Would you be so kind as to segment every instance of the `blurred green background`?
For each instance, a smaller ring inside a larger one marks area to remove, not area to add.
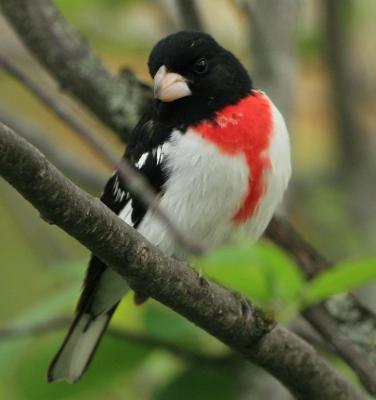
[[[338,46],[345,49],[346,82],[340,93],[350,104],[352,121],[345,134],[338,117],[343,110],[336,96],[339,89],[335,82],[339,72],[327,51],[331,33],[325,28],[329,18],[324,3],[314,0],[302,0],[298,11],[291,60],[294,67],[285,95],[292,104],[288,119],[293,149],[293,178],[283,210],[303,235],[326,256],[335,261],[364,258],[376,256],[376,168],[375,164],[376,144],[376,65],[375,36],[376,2],[372,0],[344,1],[341,17],[341,28],[346,35]],[[156,347],[107,334],[87,375],[78,385],[70,386],[64,383],[46,385],[44,378],[45,369],[63,338],[65,321],[57,320],[52,333],[30,332],[23,337],[9,338],[10,332],[0,328],[0,398],[16,400],[65,399],[156,399],[160,400],[191,399],[245,399],[254,388],[264,400],[278,387],[282,398],[289,398],[278,385],[264,377],[265,385],[250,377],[259,375],[259,371],[228,354],[224,346],[167,309],[151,300],[141,307],[136,307],[129,295],[116,313],[112,327],[162,340]],[[4,182],[0,180],[0,235],[1,239],[0,326],[24,327],[36,322],[71,314],[75,305],[89,252],[58,229],[45,223],[34,209]],[[109,68],[115,72],[127,65],[142,78],[149,82],[146,65],[147,57],[153,44],[164,35],[179,28],[180,22],[173,1],[99,0],[56,0],[56,4],[70,23],[84,35]],[[41,132],[46,140],[69,157],[79,160],[100,177],[110,173],[81,140],[68,129],[16,82],[0,71],[0,111],[29,129]],[[257,53],[252,46],[252,32],[243,11],[230,0],[204,0],[198,5],[205,28],[241,58],[252,74]],[[118,156],[123,152],[123,145],[102,125],[61,92],[20,43],[4,19],[0,19],[0,51],[40,82],[70,110],[106,139]],[[271,246],[259,245],[255,250],[253,262],[260,265],[271,254],[277,264],[285,257]],[[375,306],[374,290],[362,289],[361,296],[368,305]],[[274,288],[263,297],[275,297],[265,303],[273,310],[280,308]],[[187,354],[166,350],[164,340],[187,349]],[[281,318],[286,324],[294,317],[296,310],[289,309]],[[192,352],[207,355],[208,360],[196,359]],[[346,375],[352,376],[351,372],[336,360]],[[85,187],[94,194],[99,195],[97,188]],[[259,83],[257,75],[253,77],[257,88]]]

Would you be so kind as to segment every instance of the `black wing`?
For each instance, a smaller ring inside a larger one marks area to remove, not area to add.
[[[131,140],[123,157],[125,159],[132,163],[137,170],[144,176],[157,193],[160,193],[166,178],[163,169],[163,144],[169,137],[171,131],[168,127],[157,124],[153,119],[151,114],[145,114],[141,119],[133,131]],[[133,227],[137,228],[147,211],[143,204],[128,191],[127,186],[121,177],[118,171],[115,171],[106,184],[103,192],[100,198],[103,203],[115,213],[119,215],[124,208],[130,206],[130,220]],[[90,305],[90,300],[93,294],[101,276],[107,267],[99,258],[92,254],[87,271],[83,286],[83,290],[77,307],[77,311],[87,311]]]

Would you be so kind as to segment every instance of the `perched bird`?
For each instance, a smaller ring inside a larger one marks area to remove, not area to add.
[[[150,54],[148,65],[153,81],[153,104],[142,117],[134,130],[124,156],[144,175],[158,194],[156,201],[185,235],[199,242],[207,249],[213,249],[226,242],[237,229],[244,229],[252,242],[256,241],[265,229],[282,198],[290,177],[290,148],[288,134],[283,117],[265,93],[254,88],[247,72],[236,57],[217,43],[210,35],[200,32],[182,31],[168,36],[157,43]],[[74,320],[60,349],[49,367],[47,375],[48,381],[65,380],[73,384],[83,375],[116,308],[124,295],[130,290],[125,280],[96,257],[92,255]],[[161,221],[128,191],[118,172],[114,172],[106,185],[101,200],[115,213],[168,255],[182,258],[183,253]]]

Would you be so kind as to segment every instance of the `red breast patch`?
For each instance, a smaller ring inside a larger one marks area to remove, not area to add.
[[[203,138],[217,145],[218,148],[226,154],[233,154],[244,153],[249,169],[248,186],[248,190],[239,209],[233,216],[233,221],[238,224],[243,222],[251,217],[257,208],[260,199],[265,192],[266,186],[264,178],[264,174],[267,169],[271,168],[271,163],[267,153],[269,146],[272,127],[272,119],[270,106],[270,102],[262,92],[254,91],[253,94],[243,99],[236,104],[228,106],[217,113],[214,121],[206,121],[196,126],[195,130],[200,133]]]

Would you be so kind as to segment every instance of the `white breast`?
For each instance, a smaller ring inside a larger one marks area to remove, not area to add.
[[[178,131],[174,131],[170,140],[163,148],[166,171],[169,177],[165,184],[165,193],[160,201],[160,205],[183,232],[194,240],[199,242],[207,248],[216,247],[226,239],[233,229],[232,218],[235,212],[241,205],[248,188],[248,167],[244,156],[240,154],[235,156],[222,153],[214,144],[209,143],[191,129],[188,129],[186,133],[182,134]],[[171,255],[176,252],[175,245],[163,225],[159,222],[148,212],[145,216],[138,230],[152,242]]]

